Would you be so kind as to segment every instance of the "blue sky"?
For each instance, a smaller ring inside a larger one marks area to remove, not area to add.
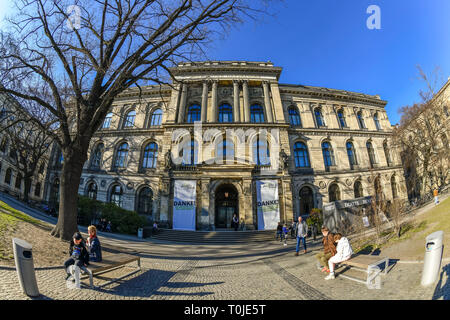
[[[420,65],[426,72],[431,72],[435,67],[440,66],[443,81],[450,77],[450,0],[444,0],[316,0],[312,1],[300,0],[285,0],[283,5],[277,7],[277,18],[266,17],[261,23],[249,22],[230,32],[226,40],[216,42],[208,53],[211,60],[231,60],[272,61],[275,65],[283,67],[280,83],[312,85],[372,94],[379,94],[381,98],[388,101],[386,108],[391,124],[398,123],[400,116],[397,111],[399,107],[419,101],[418,90],[423,87],[423,83],[417,79],[416,65]],[[370,15],[365,12],[370,5],[378,5],[381,11],[381,30],[369,30],[365,24]]]
[[[420,65],[426,72],[431,72],[437,65],[441,69],[443,82],[450,76],[450,0],[285,0],[281,5],[274,7],[275,17],[264,17],[262,21],[257,22],[249,21],[230,31],[225,40],[219,40],[206,52],[210,60],[229,60],[272,61],[275,65],[283,67],[280,83],[312,85],[372,94],[379,94],[381,98],[388,101],[386,108],[391,124],[397,123],[400,117],[397,111],[399,107],[419,101],[418,90],[424,86],[417,78],[416,65]],[[365,12],[370,5],[379,5],[381,12],[381,30],[369,30],[366,26],[366,21],[370,15]],[[0,18],[8,12],[9,0],[0,0]]]

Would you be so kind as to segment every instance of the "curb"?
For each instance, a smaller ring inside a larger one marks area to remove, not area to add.
[[[395,263],[412,264],[421,264],[425,262],[422,260],[412,260],[410,261],[406,260],[404,261],[400,260]],[[450,262],[450,258],[445,258],[440,261],[443,263],[445,263]]]

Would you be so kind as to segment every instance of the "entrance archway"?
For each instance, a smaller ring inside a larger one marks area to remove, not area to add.
[[[226,184],[219,187],[216,192],[215,197],[215,228],[231,228],[231,222],[234,214],[237,214],[239,220],[239,196],[238,192],[234,186],[230,184]]]
[[[311,188],[307,186],[305,186],[300,189],[299,193],[300,205],[300,215],[305,215],[310,214],[311,211],[314,207],[314,203],[313,192]]]

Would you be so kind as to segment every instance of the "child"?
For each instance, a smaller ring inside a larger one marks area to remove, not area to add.
[[[97,231],[96,226],[92,225],[88,227],[89,238],[87,240],[87,249],[89,253],[89,260],[91,261],[98,262],[102,261],[102,255],[100,242],[97,236]]]
[[[334,272],[334,268],[337,263],[345,261],[349,259],[353,253],[352,249],[349,242],[347,238],[342,236],[342,235],[338,233],[334,235],[334,240],[337,244],[336,249],[336,254],[330,258],[328,262],[330,273],[325,279],[326,280],[335,279]]]
[[[287,226],[285,223],[282,229],[282,230],[284,237],[284,246],[287,246],[287,239],[288,231]]]
[[[72,275],[67,272],[67,268],[71,265],[77,266],[81,268],[85,265],[89,265],[89,255],[84,243],[82,236],[79,232],[75,232],[71,241],[69,249],[70,258],[64,262],[64,266],[67,273],[66,281]]]

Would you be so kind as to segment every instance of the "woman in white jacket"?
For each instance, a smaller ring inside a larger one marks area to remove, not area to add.
[[[330,274],[324,279],[326,280],[335,279],[334,272],[334,268],[335,264],[345,261],[349,259],[353,253],[353,251],[350,244],[348,239],[347,238],[342,236],[342,235],[338,233],[334,235],[334,240],[337,244],[336,248],[337,252],[335,255],[330,258],[328,262],[329,266]]]

